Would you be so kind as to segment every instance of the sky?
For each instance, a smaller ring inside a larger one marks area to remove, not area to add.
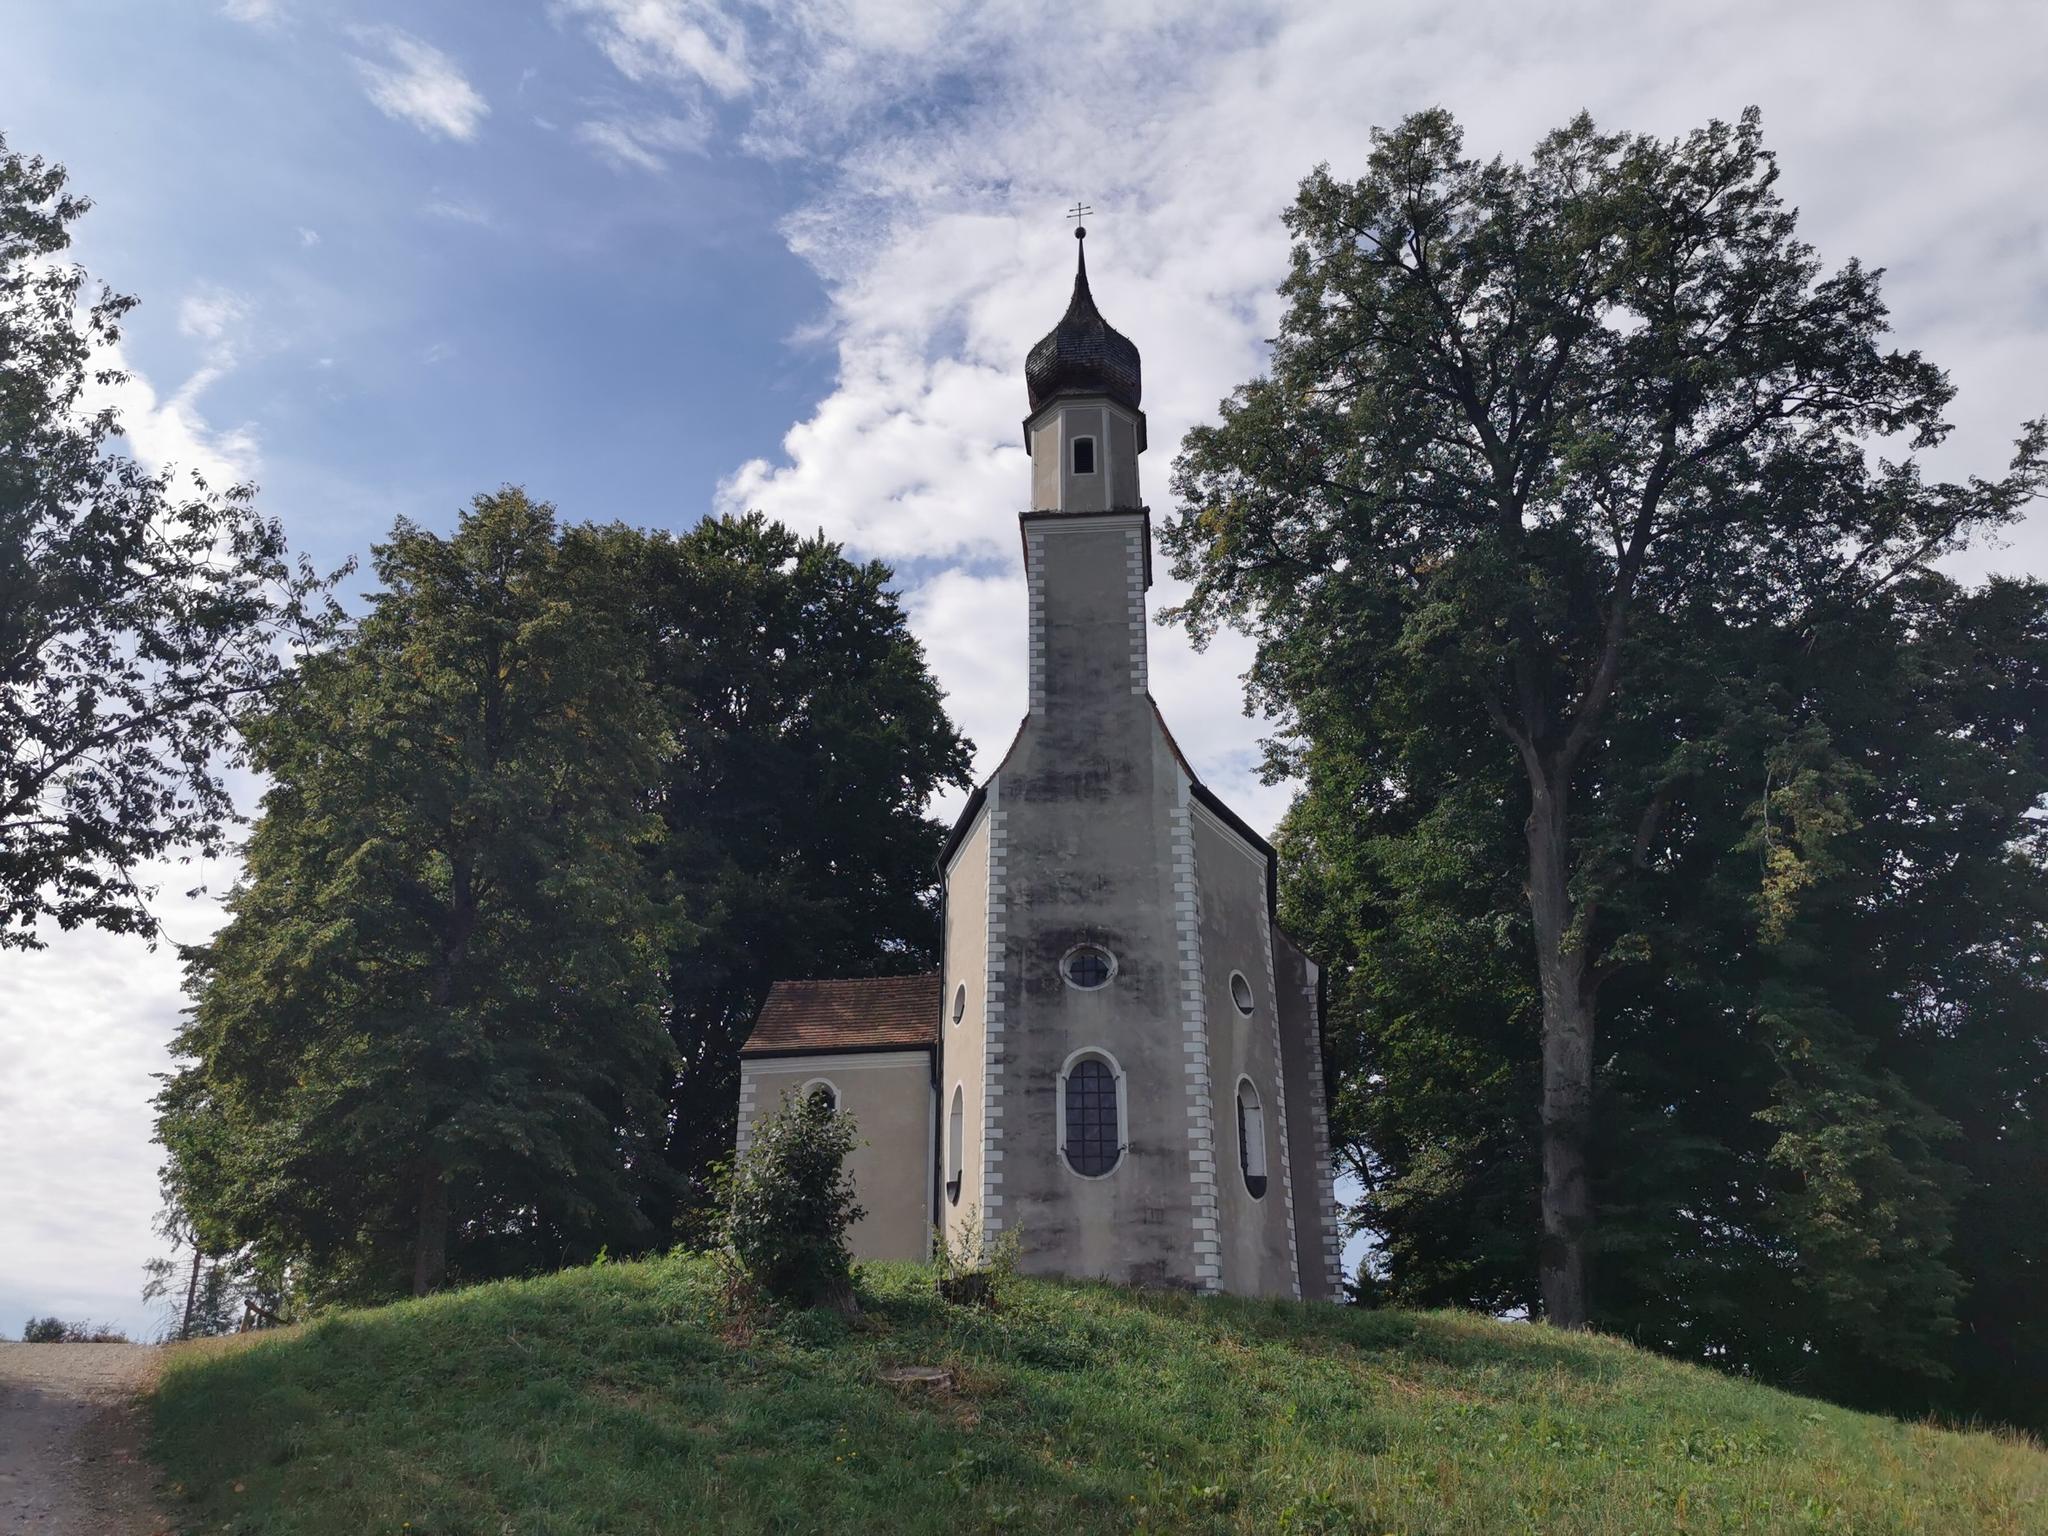
[[[518,482],[568,517],[683,529],[709,513],[755,508],[891,563],[914,627],[986,774],[1024,707],[1023,592],[1014,515],[1026,502],[1022,356],[1064,309],[1073,270],[1066,206],[1088,201],[1094,294],[1145,356],[1149,501],[1162,516],[1179,438],[1261,368],[1288,253],[1279,213],[1313,165],[1360,174],[1373,130],[1427,105],[1451,109],[1475,153],[1515,155],[1583,109],[1607,128],[1673,135],[1756,104],[1805,235],[1826,259],[1883,266],[1898,338],[1951,371],[1957,429],[1930,466],[1947,477],[1998,472],[2021,420],[2048,410],[2047,9],[2034,0],[1340,0],[1119,0],[1114,4],[941,0],[9,0],[0,60],[0,128],[13,148],[61,161],[94,204],[72,253],[98,278],[141,299],[120,343],[130,447],[143,461],[260,485],[261,504],[323,569],[363,556],[399,516],[447,530],[472,494]],[[173,946],[78,932],[0,959],[0,1335],[33,1311],[152,1328],[138,1295],[158,1200],[149,1106],[182,1003]],[[1260,724],[1240,712],[1245,643],[1227,635],[1198,655],[1176,631],[1153,631],[1153,691],[1199,773],[1258,826],[1270,828],[1289,793],[1256,777]],[[225,860],[163,870],[156,907],[171,941],[203,939],[235,869]],[[2048,524],[2038,518],[1957,562],[1961,575],[2048,569]],[[1161,565],[1155,609],[1177,596]]]

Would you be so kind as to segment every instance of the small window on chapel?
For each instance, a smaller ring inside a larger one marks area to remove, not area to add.
[[[839,1098],[837,1090],[831,1083],[821,1080],[817,1080],[805,1086],[805,1094],[810,1103],[828,1114],[836,1114],[839,1108]]]
[[[1230,978],[1230,990],[1234,1004],[1241,1013],[1248,1017],[1254,1012],[1254,996],[1249,982],[1242,972],[1233,971]]]
[[[964,982],[957,986],[953,1002],[952,1015],[952,1022],[957,1025],[962,1021],[966,1010],[967,1000]]]
[[[1070,952],[1062,961],[1062,974],[1069,984],[1081,990],[1096,990],[1106,985],[1115,972],[1114,960],[1107,951],[1093,945],[1083,945]]]
[[[1072,447],[1073,473],[1077,475],[1093,475],[1096,471],[1096,442],[1093,437],[1084,436],[1073,439]]]
[[[1064,1155],[1074,1172],[1090,1178],[1104,1176],[1114,1170],[1122,1156],[1120,1085],[1108,1062],[1090,1054],[1073,1063],[1065,1076],[1062,1093]]]
[[[1237,1095],[1237,1115],[1240,1151],[1240,1165],[1247,1191],[1254,1199],[1262,1198],[1268,1186],[1264,1125],[1262,1107],[1256,1090],[1248,1079],[1240,1078]]]

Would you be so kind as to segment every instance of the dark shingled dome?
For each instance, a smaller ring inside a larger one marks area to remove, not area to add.
[[[1079,256],[1073,297],[1063,319],[1032,348],[1025,362],[1029,405],[1034,413],[1046,401],[1060,394],[1102,394],[1135,411],[1141,401],[1141,368],[1137,346],[1102,319],[1090,292],[1085,263],[1085,245],[1076,243]],[[1085,230],[1076,229],[1077,243],[1085,236]]]

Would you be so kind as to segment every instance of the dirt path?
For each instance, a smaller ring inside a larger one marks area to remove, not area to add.
[[[0,1344],[0,1536],[156,1536],[171,1529],[155,1510],[152,1473],[142,1456],[143,1431],[135,1400],[154,1375],[159,1351],[146,1346],[113,1344]]]

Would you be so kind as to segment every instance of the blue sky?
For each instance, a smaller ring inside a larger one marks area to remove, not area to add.
[[[1024,499],[1022,354],[1064,307],[1073,257],[1062,208],[1091,201],[1091,275],[1105,313],[1144,350],[1155,510],[1181,434],[1260,365],[1287,253],[1276,215],[1312,164],[1357,172],[1374,126],[1435,103],[1459,115],[1477,152],[1517,154],[1583,107],[1609,127],[1673,134],[1757,103],[1806,233],[1826,258],[1883,264],[1900,337],[1953,371],[1958,430],[1932,467],[1947,475],[1997,470],[2019,420],[2048,408],[2047,92],[2048,8],[2022,0],[1693,0],[1120,0],[1114,6],[994,0],[10,0],[0,54],[0,127],[14,147],[61,160],[96,203],[75,253],[96,275],[142,299],[121,349],[136,378],[119,397],[139,457],[254,480],[299,547],[325,566],[362,554],[398,515],[446,528],[469,495],[514,480],[576,517],[684,527],[711,510],[756,507],[895,563],[913,622],[986,771],[1023,708],[1023,599],[1013,515]],[[0,1332],[32,1309],[147,1323],[135,1296],[156,1202],[147,1105],[180,1004],[171,951],[84,933],[0,965]],[[1286,789],[1256,781],[1256,727],[1235,705],[1246,649],[1226,636],[1206,656],[1155,630],[1154,692],[1203,776],[1262,826],[1284,809]],[[166,873],[160,911],[175,939],[202,938],[226,883],[230,861]],[[2040,570],[2048,553],[2038,521],[1962,568]]]

